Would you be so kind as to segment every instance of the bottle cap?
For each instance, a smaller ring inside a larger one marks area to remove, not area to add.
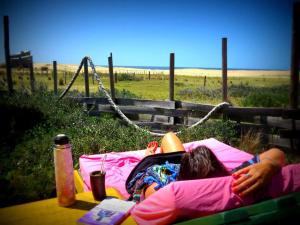
[[[69,138],[64,134],[58,134],[54,139],[54,143],[58,145],[62,145],[70,143],[69,142]]]

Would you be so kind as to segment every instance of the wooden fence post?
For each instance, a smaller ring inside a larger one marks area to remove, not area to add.
[[[118,75],[116,71],[114,75],[115,81],[116,84],[118,80]]]
[[[56,96],[58,92],[57,87],[57,61],[53,61],[53,74],[54,88],[54,93]]]
[[[170,69],[169,85],[169,99],[170,101],[174,101],[174,69],[175,61],[175,57],[174,53],[170,53],[170,66],[169,71]]]
[[[227,38],[222,38],[222,81],[223,79],[222,87],[222,91],[223,101],[228,101],[227,92]]]
[[[5,52],[6,68],[6,72],[8,88],[9,93],[12,93],[13,91],[13,85],[11,71],[10,55],[9,32],[9,18],[8,16],[4,16],[3,18],[4,28],[4,44]]]
[[[35,90],[35,80],[34,75],[33,64],[33,60],[31,55],[31,61],[29,66],[30,74],[30,80],[31,90],[33,94]]]
[[[203,85],[205,89],[206,86],[206,74],[204,77],[204,82]]]
[[[151,78],[151,72],[149,70],[148,76],[148,80],[152,79]]]
[[[85,96],[88,97],[89,97],[89,81],[88,66],[88,61],[86,57],[85,56],[84,63],[84,71],[85,87]]]
[[[299,2],[295,2],[293,6],[293,16],[292,37],[292,45],[291,54],[292,52],[291,59],[291,68],[290,95],[290,108],[295,109],[299,108],[298,107],[298,98],[299,78],[299,68],[300,52],[299,54],[300,48],[300,44],[299,40],[300,36],[300,32],[299,28],[300,24],[300,4]]]
[[[108,57],[109,70],[110,84],[111,96],[114,101],[115,101],[115,94],[114,79],[113,67],[113,63],[112,54]]]
[[[299,50],[300,52],[300,44],[299,40],[300,36],[300,28],[299,30],[300,22],[300,2],[295,2],[293,6],[292,37],[291,61],[291,73],[290,78],[291,76],[290,85],[290,108],[294,109],[298,109],[298,99],[299,79],[299,65],[300,55]],[[299,141],[298,139],[298,143],[296,141],[296,145],[298,144],[298,147],[296,147],[293,138],[290,138],[290,143],[291,149],[297,149],[299,146]],[[292,119],[292,131],[296,133],[296,123],[294,119]]]

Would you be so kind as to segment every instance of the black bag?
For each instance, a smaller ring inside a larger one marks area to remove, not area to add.
[[[179,164],[181,160],[182,155],[186,152],[185,151],[181,151],[179,152],[163,153],[155,154],[147,156],[140,161],[131,172],[128,177],[125,184],[126,189],[129,194],[127,187],[129,182],[140,172],[144,171],[149,167],[155,165],[155,164],[160,165],[164,164],[167,160],[170,163]]]

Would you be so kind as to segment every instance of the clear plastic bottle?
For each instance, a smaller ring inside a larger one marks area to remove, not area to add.
[[[54,158],[55,172],[56,188],[58,203],[60,206],[64,206],[66,207],[74,204],[76,199],[75,194],[75,188],[73,172],[73,164],[71,148],[68,137],[64,134],[58,134],[54,139],[55,146],[54,149]]]

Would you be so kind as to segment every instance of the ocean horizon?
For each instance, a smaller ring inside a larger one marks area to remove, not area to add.
[[[114,67],[119,67],[131,69],[143,69],[160,70],[169,70],[169,66],[130,66],[118,65],[114,65]],[[253,71],[251,70],[260,71],[286,71],[290,69],[279,69],[275,68],[275,69],[253,68],[228,68],[228,70],[244,70]],[[219,70],[223,69],[221,67],[217,68],[207,67],[175,67],[175,69],[197,69],[214,70]],[[109,66],[105,65],[95,65],[97,66],[106,67],[106,68]]]

